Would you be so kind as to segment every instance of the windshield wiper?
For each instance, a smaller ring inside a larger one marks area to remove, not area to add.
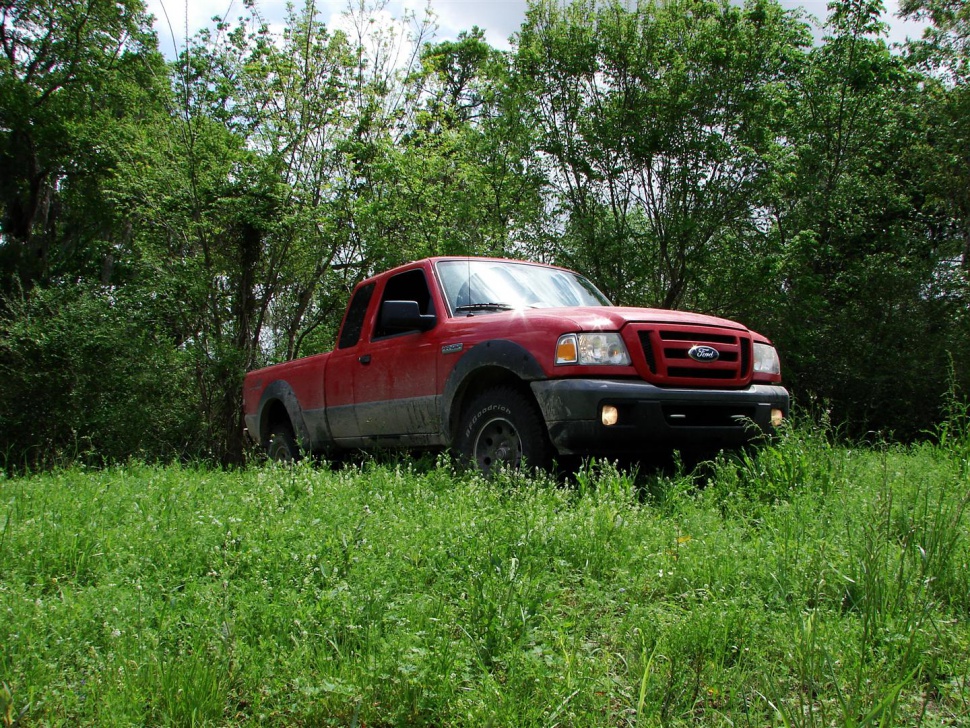
[[[487,302],[489,303],[479,303],[462,305],[456,307],[455,312],[494,311],[501,311],[512,310],[513,306],[503,303]]]

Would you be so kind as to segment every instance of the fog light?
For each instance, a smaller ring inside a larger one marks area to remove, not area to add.
[[[784,420],[784,414],[782,410],[773,408],[770,414],[770,420],[773,427],[780,427]]]
[[[618,411],[616,407],[611,405],[603,405],[601,412],[601,421],[604,426],[610,426],[615,425],[618,421]]]

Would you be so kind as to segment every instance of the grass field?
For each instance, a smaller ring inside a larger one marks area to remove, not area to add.
[[[832,446],[823,433],[804,428],[751,456],[721,460],[695,474],[625,474],[605,465],[586,468],[565,484],[510,474],[492,481],[456,472],[446,463],[370,463],[341,469],[267,466],[238,472],[133,465],[102,471],[71,470],[0,480],[0,725],[559,726],[763,726],[970,725],[970,436],[943,431],[942,445],[856,449]]]

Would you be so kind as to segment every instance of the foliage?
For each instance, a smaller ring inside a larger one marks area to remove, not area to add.
[[[268,466],[230,473],[196,468],[131,465],[94,472],[73,468],[0,481],[0,676],[9,713],[37,723],[351,724],[499,725],[756,725],[963,724],[970,715],[967,509],[970,484],[948,447],[850,450],[832,446],[823,430],[797,431],[742,461],[719,459],[699,487],[686,475],[628,474],[606,464],[590,464],[568,487],[511,473],[490,481],[455,473],[446,461],[328,468]]]
[[[557,252],[560,259],[591,274],[611,297],[625,303],[675,307],[702,301],[705,273],[744,251],[748,258],[759,255],[754,207],[770,153],[780,140],[780,118],[785,106],[784,84],[808,39],[807,28],[774,3],[753,2],[741,7],[725,2],[688,0],[674,3],[598,4],[579,2],[563,7],[556,3],[534,3],[521,33],[515,68],[535,99],[529,111],[538,130],[537,149],[547,168],[563,234]]]
[[[94,278],[111,276],[113,247],[122,242],[124,234],[103,198],[103,187],[118,161],[117,134],[120,127],[136,122],[166,96],[167,79],[140,0],[93,0],[89,2],[46,0],[11,0],[0,5],[0,294],[80,274]]]
[[[948,271],[954,251],[933,234],[933,209],[927,204],[928,180],[921,172],[926,150],[918,140],[926,138],[930,121],[923,112],[921,80],[884,42],[879,2],[833,3],[822,42],[811,50],[792,83],[787,119],[786,146],[775,163],[770,206],[774,255],[773,297],[765,325],[786,357],[788,380],[804,399],[826,403],[849,433],[860,435],[868,430],[892,430],[897,437],[912,437],[935,417],[945,392],[949,352],[962,361],[966,316]],[[960,365],[960,379],[968,374]]]
[[[6,301],[13,316],[0,324],[0,375],[5,383],[0,392],[0,434],[2,466],[8,471],[39,468],[75,461],[97,464],[123,462],[133,456],[148,460],[168,460],[186,457],[199,458],[207,456],[203,425],[192,405],[192,363],[186,352],[175,349],[154,320],[151,304],[110,288],[61,287],[49,289],[36,287],[29,293]]]
[[[965,312],[970,296],[970,167],[970,62],[970,11],[965,3],[942,0],[907,0],[901,4],[901,12],[917,19],[932,22],[923,39],[910,43],[908,60],[925,78],[923,101],[930,134],[923,156],[924,164],[920,171],[926,182],[928,209],[935,214],[933,233],[941,250],[942,264],[938,273],[948,296]],[[965,340],[966,315],[954,321],[960,335]]]

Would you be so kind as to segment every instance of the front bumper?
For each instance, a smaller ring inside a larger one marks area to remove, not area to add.
[[[553,446],[562,454],[605,455],[637,455],[651,450],[677,448],[698,449],[740,446],[774,431],[772,424],[772,410],[779,410],[787,417],[789,409],[789,394],[784,387],[772,385],[752,385],[742,390],[692,389],[664,389],[639,381],[587,379],[537,380],[530,384],[543,414]],[[601,423],[601,410],[604,405],[612,405],[618,409],[619,417],[616,425],[606,426]]]

